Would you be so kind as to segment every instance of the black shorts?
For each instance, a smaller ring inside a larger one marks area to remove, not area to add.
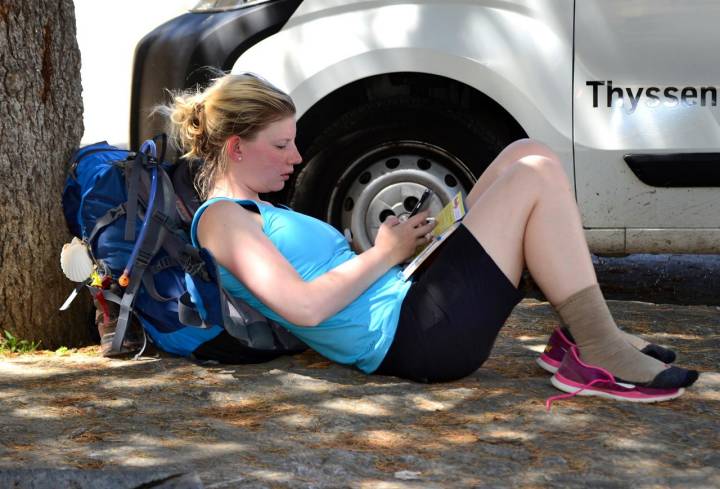
[[[523,295],[506,277],[467,228],[462,224],[435,253],[432,263],[415,278],[402,304],[398,327],[392,344],[381,365],[374,373],[395,376],[421,382],[435,382],[455,380],[467,376],[479,368],[488,357],[500,329],[516,304],[522,299]]]

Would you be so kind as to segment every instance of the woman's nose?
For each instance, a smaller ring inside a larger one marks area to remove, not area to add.
[[[294,165],[300,164],[302,161],[302,157],[299,152],[297,148],[297,147],[294,146],[294,151],[291,157],[291,163]]]

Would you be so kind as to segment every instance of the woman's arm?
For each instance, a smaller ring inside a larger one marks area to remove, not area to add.
[[[349,304],[392,267],[412,255],[417,246],[426,243],[425,235],[433,229],[434,223],[424,224],[427,213],[420,213],[403,223],[392,217],[387,219],[380,229],[375,244],[372,248],[309,282],[304,281],[291,265],[264,234],[260,225],[250,212],[233,202],[225,201],[210,205],[201,217],[198,228],[198,239],[201,245],[211,251],[218,262],[235,276],[261,301],[288,321],[299,326],[315,326]]]

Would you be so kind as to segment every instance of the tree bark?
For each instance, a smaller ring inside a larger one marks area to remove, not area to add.
[[[61,196],[68,159],[78,144],[83,130],[79,48],[77,48],[73,0],[0,0],[0,128],[0,299],[0,329],[9,330],[22,339],[41,340],[44,348],[54,348],[61,345],[74,346],[90,338],[87,323],[89,302],[84,291],[69,311],[59,312],[59,308],[74,286],[62,273],[59,262],[61,246],[70,239],[61,208]]]

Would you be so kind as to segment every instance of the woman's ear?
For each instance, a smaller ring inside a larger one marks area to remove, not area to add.
[[[235,161],[241,161],[243,154],[243,142],[240,136],[235,135],[228,138],[226,144],[227,150],[227,154],[230,160]]]

